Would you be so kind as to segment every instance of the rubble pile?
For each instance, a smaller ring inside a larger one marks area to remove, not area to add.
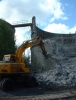
[[[74,45],[73,47],[70,45],[67,46],[66,44],[66,46],[59,43],[56,45],[58,45],[58,49],[57,51],[54,43],[53,46],[54,44],[53,50],[54,48],[55,53],[52,54],[52,58],[51,59],[53,63],[54,61],[55,65],[55,69],[51,70],[51,69],[45,72],[37,74],[36,76],[37,80],[40,84],[43,83],[47,86],[53,86],[51,85],[60,86],[76,86],[76,58],[73,54],[76,52],[71,51],[69,55],[67,55],[69,54],[65,52],[68,51],[69,52],[70,51],[69,48],[72,48],[73,50]],[[52,42],[55,43],[55,42],[56,41]],[[51,40],[50,41],[51,43]],[[51,67],[51,64],[50,65]]]

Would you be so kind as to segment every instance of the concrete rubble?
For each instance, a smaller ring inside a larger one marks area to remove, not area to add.
[[[54,61],[55,65],[55,69],[51,70],[51,69],[47,71],[45,71],[41,73],[36,74],[36,78],[39,83],[41,84],[45,84],[47,86],[53,86],[51,85],[60,86],[76,86],[76,58],[74,54],[75,52],[74,47],[75,49],[75,44],[70,45],[69,43],[69,45],[65,44],[65,45],[63,44],[62,46],[62,44],[51,39],[51,40],[50,39],[43,41],[51,44],[52,43],[53,50],[54,52],[52,53],[52,57],[51,59],[53,63]],[[48,66],[52,66],[50,65],[52,64],[48,65]],[[57,48],[58,45],[58,50]]]

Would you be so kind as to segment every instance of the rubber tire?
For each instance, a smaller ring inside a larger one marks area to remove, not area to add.
[[[28,87],[35,87],[36,85],[36,81],[35,77],[31,76],[33,77],[29,77],[28,80]]]
[[[3,91],[12,91],[14,89],[15,85],[15,84],[14,80],[13,80],[9,78],[5,78],[5,80],[4,78],[1,85],[3,85],[1,87]]]

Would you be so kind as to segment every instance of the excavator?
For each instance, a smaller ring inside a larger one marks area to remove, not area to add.
[[[35,77],[30,75],[30,68],[28,68],[26,63],[24,63],[24,59],[22,55],[25,50],[29,47],[40,45],[38,46],[41,48],[42,52],[46,59],[50,57],[49,53],[48,55],[45,49],[44,44],[41,37],[37,37],[35,38],[34,38],[25,42],[17,48],[16,53],[14,54],[10,54],[4,55],[3,60],[4,61],[0,61],[0,88],[4,91],[9,91],[13,90],[16,85],[16,84],[23,83],[28,86],[31,87],[35,86],[37,83]]]

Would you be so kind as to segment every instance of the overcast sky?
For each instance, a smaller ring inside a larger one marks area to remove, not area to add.
[[[47,31],[57,33],[70,33],[71,31],[71,35],[73,33],[75,33],[76,29],[76,12],[75,14],[76,6],[76,0],[0,0],[0,18],[2,18],[9,22],[10,24],[11,22],[11,24],[19,21],[19,22],[23,21],[23,22],[27,23],[27,21],[31,21],[32,17],[35,16],[36,18],[36,22],[39,28],[40,28]],[[17,28],[16,31],[15,36],[16,34],[16,40],[17,38],[16,44],[20,44],[21,43],[25,40],[29,39],[30,35],[30,31],[28,30],[31,28],[27,27],[29,28]],[[29,32],[26,32],[27,31]]]

